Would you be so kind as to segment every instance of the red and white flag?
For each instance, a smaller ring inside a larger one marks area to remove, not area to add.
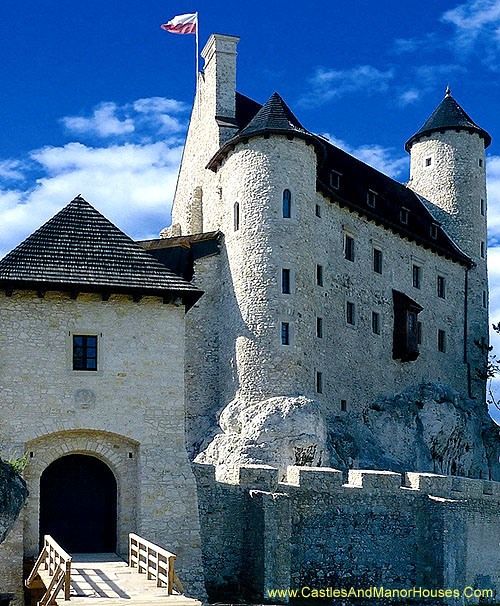
[[[161,25],[161,28],[172,33],[183,34],[197,34],[197,12],[192,14],[185,14],[176,16],[171,20],[165,24]]]

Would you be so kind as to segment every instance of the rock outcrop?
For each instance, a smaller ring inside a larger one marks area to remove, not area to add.
[[[219,418],[219,424],[223,432],[216,435],[206,449],[195,458],[196,462],[209,463],[216,466],[217,478],[221,480],[230,479],[234,466],[244,464],[266,464],[278,467],[284,477],[288,465],[303,465],[320,466],[329,464],[327,452],[327,429],[318,405],[315,401],[305,397],[282,397],[271,398],[246,408],[235,398],[222,412]]]
[[[330,466],[344,470],[354,468],[382,470],[430,472],[500,480],[499,454],[500,450],[499,428],[489,416],[486,409],[442,383],[421,383],[393,396],[380,398],[364,411],[332,416],[325,420],[316,401],[303,397],[274,397],[246,408],[236,399],[223,410],[219,418],[221,431],[197,457],[195,461],[216,465],[218,480],[230,479],[233,467],[243,464],[265,464],[278,467],[284,476],[288,465]]]
[[[498,480],[500,440],[499,428],[488,415],[486,407],[480,408],[477,403],[464,397],[443,383],[420,383],[392,397],[381,397],[363,412],[331,417],[328,421],[329,432],[328,440],[332,466],[342,469],[354,467],[397,471],[410,471],[430,472]]]
[[[27,489],[26,484],[19,474],[15,472],[11,465],[0,460],[0,543],[4,541],[6,537],[12,528],[27,498]]]

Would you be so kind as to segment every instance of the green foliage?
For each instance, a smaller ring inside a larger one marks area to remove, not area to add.
[[[28,463],[28,459],[25,453],[23,456],[17,459],[8,459],[7,461],[3,461],[0,457],[0,463],[4,463],[7,465],[11,472],[18,475],[22,475],[22,474]]]

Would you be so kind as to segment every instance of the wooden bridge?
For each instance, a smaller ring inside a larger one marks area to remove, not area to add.
[[[26,583],[27,588],[34,588],[37,577],[41,580],[46,591],[37,606],[59,605],[78,606],[116,606],[120,605],[139,606],[165,605],[180,606],[201,606],[201,602],[183,596],[184,589],[174,569],[175,555],[135,534],[129,534],[129,562],[125,561],[115,554],[67,554],[49,535],[45,536],[43,549]]]

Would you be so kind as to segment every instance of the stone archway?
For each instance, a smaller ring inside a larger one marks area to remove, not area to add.
[[[28,464],[24,474],[28,485],[29,495],[25,510],[24,537],[24,556],[35,556],[39,551],[40,524],[41,478],[45,471],[56,461],[71,455],[85,455],[99,460],[109,468],[116,481],[117,502],[116,509],[116,552],[124,558],[128,550],[128,533],[137,531],[137,500],[139,444],[133,440],[113,433],[93,430],[69,430],[42,436],[25,444],[25,448],[28,458]]]
[[[116,551],[117,508],[117,484],[113,472],[102,460],[87,454],[69,454],[53,461],[43,472],[40,479],[40,550],[43,544],[43,536],[49,533],[68,553],[112,553]]]

